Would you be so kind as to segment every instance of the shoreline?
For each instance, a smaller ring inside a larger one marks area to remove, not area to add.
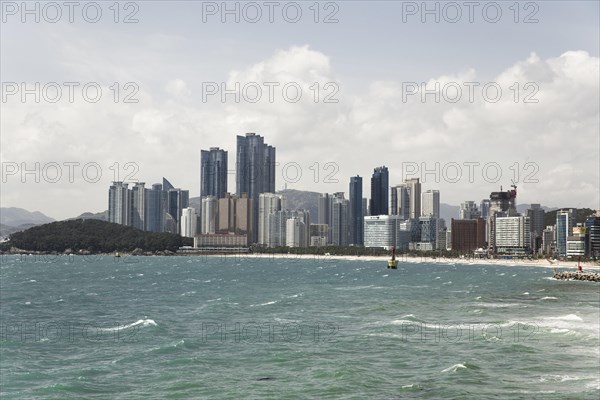
[[[236,258],[242,261],[254,262],[258,260],[280,259],[287,259],[291,261],[300,260],[313,260],[317,262],[340,261],[362,261],[387,263],[390,257],[389,255],[382,256],[366,255],[359,256],[351,255],[336,255],[268,253],[210,254],[200,254],[196,253],[163,255],[137,255],[129,253],[121,253],[119,258],[140,257],[175,257]],[[525,259],[498,259],[476,258],[435,257],[397,255],[396,259],[399,261],[399,265],[428,263],[433,264],[454,264],[480,266],[494,265],[510,267],[526,266],[548,268],[560,268],[577,270],[578,261],[550,261],[546,259],[531,260]],[[42,261],[49,262],[65,257],[72,258],[77,257],[97,259],[99,257],[117,258],[114,253],[103,253],[82,255],[78,254],[58,254],[26,253],[18,254],[2,254],[2,257],[11,256],[26,258],[38,258]],[[583,270],[600,271],[600,262],[587,261],[580,263]]]

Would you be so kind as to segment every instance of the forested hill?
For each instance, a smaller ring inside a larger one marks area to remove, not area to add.
[[[17,232],[11,235],[9,242],[3,244],[2,249],[14,247],[24,250],[50,252],[63,252],[69,248],[74,252],[84,250],[96,253],[107,253],[119,251],[129,252],[139,248],[146,252],[165,251],[163,250],[175,251],[181,246],[193,244],[191,238],[183,238],[175,234],[148,232],[131,227],[98,220],[86,220],[79,219],[75,220],[62,221],[36,226],[21,232]]]

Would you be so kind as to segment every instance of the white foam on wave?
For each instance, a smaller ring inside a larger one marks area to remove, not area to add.
[[[507,308],[518,307],[522,305],[518,303],[482,303],[476,303],[476,305],[480,307],[491,308]]]
[[[557,297],[549,296],[544,296],[546,297],[542,297],[541,300],[558,300],[558,298]]]
[[[402,319],[396,319],[398,320],[394,320],[390,321],[390,324],[395,325],[412,324],[413,324],[416,322],[412,320]]]
[[[101,329],[107,331],[114,331],[127,329],[141,325],[142,327],[151,326],[157,326],[157,324],[154,320],[150,319],[141,319],[131,324],[114,327]]]
[[[271,305],[277,303],[276,299],[275,301],[271,301],[263,303],[258,304],[254,304],[250,305],[250,307],[261,306]]]
[[[569,314],[567,315],[555,317],[550,317],[542,318],[546,320],[569,321],[582,321],[584,320],[580,317],[574,314]]]
[[[574,314],[566,314],[568,315],[556,316],[538,317],[531,320],[523,321],[512,321],[510,323],[527,325],[535,327],[535,331],[540,330],[555,334],[568,335],[580,335],[597,338],[600,337],[600,328],[597,317],[586,317],[586,319]]]
[[[460,369],[467,369],[467,367],[463,364],[456,364],[452,366],[445,369],[440,372],[444,373],[451,372],[455,372]]]
[[[540,378],[540,382],[561,382],[574,381],[591,379],[595,379],[598,377],[592,376],[579,376],[563,375],[552,374],[548,375],[542,375]]]
[[[394,338],[403,338],[403,335],[399,334],[392,333],[388,332],[383,332],[381,333],[371,333],[364,335],[366,336],[375,337]]]

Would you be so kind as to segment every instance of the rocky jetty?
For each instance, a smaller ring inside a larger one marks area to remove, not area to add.
[[[553,277],[560,280],[578,280],[587,281],[600,282],[600,273],[592,272],[585,272],[581,271],[569,272],[566,271],[560,272],[555,271]]]

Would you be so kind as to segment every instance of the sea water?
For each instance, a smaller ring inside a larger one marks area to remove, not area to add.
[[[242,398],[439,399],[598,399],[600,395],[600,284],[552,280],[552,269],[519,265],[465,265],[442,262],[400,263],[398,270],[386,270],[386,261],[244,257],[211,257],[3,256],[0,274],[0,398],[5,399],[148,399],[185,398],[236,399]]]

